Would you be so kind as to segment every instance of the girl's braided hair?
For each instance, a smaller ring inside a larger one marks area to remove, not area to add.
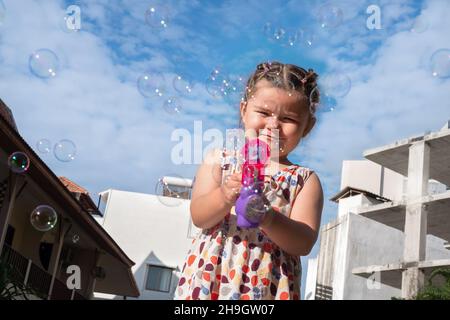
[[[314,116],[319,100],[320,96],[317,84],[318,75],[311,69],[306,70],[295,65],[289,64],[285,64],[275,61],[271,62],[266,62],[258,64],[255,71],[252,73],[247,82],[243,101],[246,103],[254,92],[257,82],[263,79],[267,80],[275,87],[287,90],[288,91],[296,91],[303,97],[307,99],[311,115]]]

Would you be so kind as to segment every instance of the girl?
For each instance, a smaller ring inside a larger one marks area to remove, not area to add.
[[[190,209],[193,223],[202,230],[193,241],[186,258],[175,293],[175,299],[296,299],[300,299],[300,287],[301,271],[300,256],[308,255],[317,238],[323,205],[323,191],[318,177],[311,169],[290,162],[287,156],[312,129],[316,121],[314,114],[319,95],[316,86],[317,74],[294,65],[274,62],[259,64],[248,80],[245,95],[240,107],[241,122],[246,130],[256,130],[259,134],[258,138],[272,146],[278,141],[278,159],[271,159],[265,170],[267,174],[263,194],[270,208],[260,216],[258,227],[246,229],[237,226],[234,208],[241,186],[241,173],[236,170],[236,166],[220,166],[221,160],[229,159],[230,152],[212,152],[198,170],[192,193]],[[222,184],[213,177],[218,175],[222,177]]]

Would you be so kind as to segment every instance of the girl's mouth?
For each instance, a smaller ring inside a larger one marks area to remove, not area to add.
[[[272,141],[284,141],[284,139],[274,136],[266,134],[261,134],[260,137],[266,137],[266,138],[271,140]]]

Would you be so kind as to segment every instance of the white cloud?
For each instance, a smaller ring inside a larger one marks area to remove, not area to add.
[[[78,33],[64,33],[57,26],[65,11],[55,2],[27,2],[27,10],[23,10],[23,3],[10,1],[6,3],[9,18],[2,29],[2,43],[0,47],[1,71],[0,93],[3,100],[12,108],[21,133],[32,147],[40,138],[48,138],[54,143],[63,138],[73,139],[78,149],[76,160],[69,163],[61,163],[49,154],[41,156],[58,175],[64,175],[72,179],[92,192],[97,192],[108,187],[153,193],[157,178],[164,174],[176,173],[191,177],[195,174],[195,166],[171,166],[170,151],[174,143],[170,141],[170,133],[177,127],[183,126],[192,129],[193,121],[199,118],[208,120],[208,116],[204,114],[204,107],[211,103],[202,85],[197,85],[192,98],[185,101],[185,114],[179,117],[168,116],[161,108],[161,101],[143,98],[136,89],[136,79],[143,70],[165,70],[170,64],[161,51],[151,47],[147,51],[151,57],[146,61],[126,61],[122,64],[116,64],[111,50],[101,38],[85,30]],[[28,56],[37,48],[50,48],[58,55],[62,68],[55,79],[43,80],[33,77],[28,70]],[[98,23],[106,23],[106,9],[97,3],[83,7],[83,13],[95,18]],[[208,111],[209,116],[216,114],[223,119],[227,118],[226,105],[219,103]],[[222,126],[218,121],[210,120],[213,126]],[[167,86],[171,86],[171,78],[167,77]],[[133,51],[132,41],[130,47],[124,50]],[[123,41],[125,46],[130,42]]]

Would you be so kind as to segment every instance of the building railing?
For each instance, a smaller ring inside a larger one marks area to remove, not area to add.
[[[26,258],[12,248],[5,244],[2,253],[2,259],[15,270],[19,279],[17,279],[30,287],[38,293],[41,297],[45,299],[47,298],[51,283],[52,275],[42,269],[31,260]],[[72,290],[68,289],[66,285],[56,278],[53,285],[52,294],[50,300],[86,300],[86,298],[77,292]]]

